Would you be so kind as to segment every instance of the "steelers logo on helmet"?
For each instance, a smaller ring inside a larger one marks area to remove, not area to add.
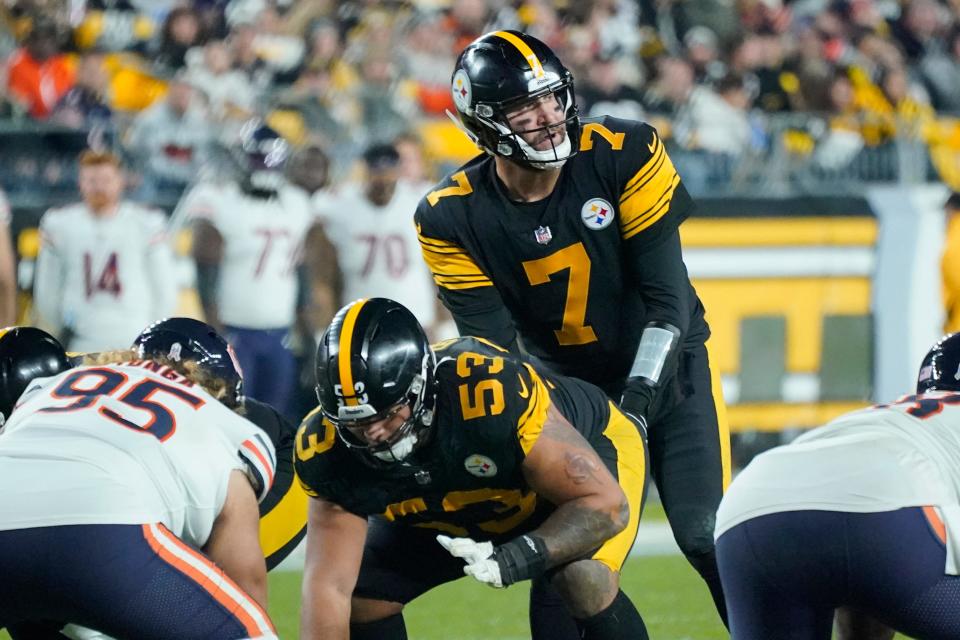
[[[615,211],[612,205],[602,198],[592,198],[584,203],[581,210],[581,218],[584,224],[588,229],[595,230],[602,230],[609,226],[613,221],[615,217]]]
[[[465,113],[471,111],[472,88],[468,74],[465,70],[459,69],[454,75],[451,88],[453,100],[458,110]]]

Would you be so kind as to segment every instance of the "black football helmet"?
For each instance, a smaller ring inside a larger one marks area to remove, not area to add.
[[[9,417],[18,400],[33,379],[54,376],[73,367],[63,346],[55,337],[40,329],[32,327],[12,327],[0,330],[0,413],[5,421]]]
[[[142,331],[134,341],[133,348],[137,350],[139,357],[148,359],[152,356],[161,356],[175,361],[186,360],[193,360],[202,368],[227,382],[229,393],[221,402],[232,408],[239,406],[243,401],[243,386],[242,371],[230,344],[208,324],[191,318],[174,317],[155,322]]]
[[[549,47],[536,38],[517,31],[497,31],[486,34],[467,46],[458,58],[452,78],[452,94],[462,125],[476,144],[490,154],[504,157],[529,168],[542,169],[557,168],[579,151],[580,125],[572,76]],[[565,140],[547,150],[535,150],[520,135],[546,131],[562,125],[547,126],[521,131],[513,131],[507,121],[506,114],[522,105],[552,94],[558,101],[564,113]]]
[[[353,301],[338,312],[320,340],[316,358],[317,393],[323,415],[334,425],[341,440],[365,461],[377,467],[402,462],[416,446],[426,441],[436,400],[435,357],[423,329],[413,314],[399,303],[382,297]],[[411,416],[387,441],[371,444],[350,430],[387,418],[404,405],[411,406]]]
[[[917,380],[917,394],[933,391],[960,391],[960,333],[954,333],[943,336],[928,352],[922,361]]]
[[[279,133],[258,119],[251,119],[244,124],[239,135],[239,142],[233,149],[234,158],[240,168],[243,188],[252,194],[267,197],[275,193],[285,183],[285,168],[291,154],[290,145]]]

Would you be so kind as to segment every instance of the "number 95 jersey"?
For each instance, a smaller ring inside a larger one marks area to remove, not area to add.
[[[451,535],[488,539],[514,535],[535,528],[551,510],[526,484],[521,469],[525,457],[540,436],[551,402],[592,444],[600,437],[609,417],[609,402],[600,390],[583,382],[564,379],[551,382],[540,377],[535,370],[492,344],[472,338],[458,338],[435,346],[439,389],[435,419],[428,440],[408,458],[410,466],[396,464],[375,469],[344,445],[330,422],[317,410],[306,418],[297,435],[295,467],[308,494],[336,504],[360,516],[379,515],[400,524],[429,528]]]
[[[162,523],[174,534],[197,547],[204,546],[225,501],[230,471],[243,470],[260,485],[260,498],[269,490],[277,467],[274,447],[262,431],[176,372],[148,360],[73,369],[54,377],[33,381],[0,434],[0,530],[75,524],[129,524]]]
[[[671,237],[693,208],[691,199],[654,129],[646,124],[607,117],[583,124],[579,152],[565,163],[553,194],[538,203],[511,202],[491,157],[481,156],[471,161],[425,197],[415,212],[422,252],[440,289],[441,298],[455,316],[471,317],[505,305],[528,351],[561,372],[599,384],[627,376],[646,320],[646,308],[636,278],[660,269],[662,265],[645,263],[642,269],[634,268],[627,256],[638,256]],[[689,344],[707,339],[702,308],[679,258],[669,274],[672,288],[682,300],[677,306],[682,320],[670,320],[675,326],[690,326],[685,337]],[[483,333],[484,337],[506,344],[508,337]]]

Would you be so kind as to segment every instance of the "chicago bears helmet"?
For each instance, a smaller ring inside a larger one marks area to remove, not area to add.
[[[341,440],[365,461],[375,466],[400,462],[412,452],[417,444],[425,441],[436,401],[435,358],[424,331],[413,314],[398,302],[382,298],[356,300],[339,311],[319,342],[316,360],[317,393],[323,415],[334,425]],[[411,407],[411,415],[388,440],[373,445],[351,430],[388,418],[404,406]]]
[[[291,154],[290,145],[279,133],[258,119],[251,119],[244,124],[239,135],[239,143],[233,148],[233,154],[240,169],[244,189],[256,195],[269,196],[276,192],[285,182],[285,168]]]
[[[922,361],[918,376],[917,387],[917,393],[925,393],[931,391],[941,390],[960,391],[960,333],[953,333],[942,337],[928,352]]]
[[[466,47],[458,58],[452,78],[452,94],[462,125],[476,144],[490,154],[507,158],[523,166],[539,169],[557,168],[579,151],[580,125],[572,75],[548,46],[536,38],[517,31],[496,31],[484,35]],[[513,132],[507,120],[507,113],[547,96],[555,97],[565,119],[560,123]],[[564,140],[556,144],[551,140],[551,149],[537,150],[523,139],[522,134],[544,134],[561,126],[565,129]]]
[[[141,358],[149,358],[153,356],[161,356],[175,361],[192,360],[213,375],[226,381],[229,392],[223,403],[230,407],[239,406],[243,401],[243,385],[242,372],[231,345],[209,325],[191,318],[175,317],[155,322],[142,331],[134,340],[133,347]]]
[[[73,367],[64,348],[58,340],[48,333],[40,329],[32,327],[11,327],[0,331],[0,412],[5,420],[9,417],[18,400],[33,379],[54,376]]]

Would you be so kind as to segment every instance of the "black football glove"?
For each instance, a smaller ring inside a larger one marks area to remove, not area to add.
[[[658,389],[649,379],[642,377],[635,377],[628,380],[623,392],[620,403],[621,409],[640,422],[645,432],[648,425],[648,416]]]

